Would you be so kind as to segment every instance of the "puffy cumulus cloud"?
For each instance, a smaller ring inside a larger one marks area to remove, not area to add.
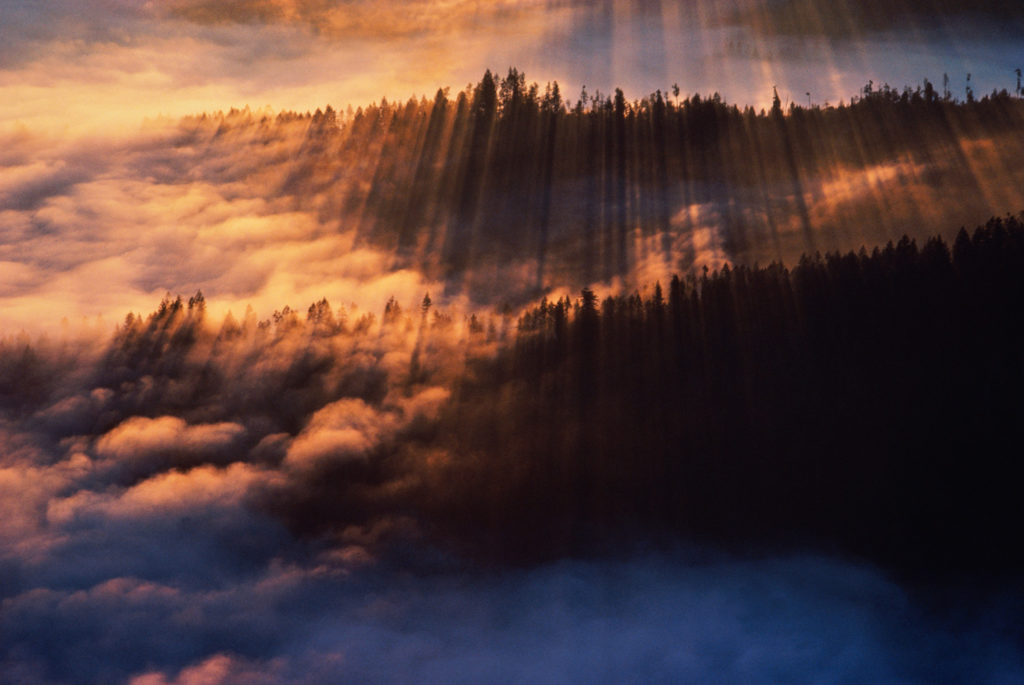
[[[229,511],[242,505],[253,487],[266,487],[276,476],[272,473],[264,472],[242,463],[234,463],[225,468],[204,465],[187,471],[171,471],[158,474],[116,494],[109,492],[80,491],[69,497],[51,499],[47,507],[47,520],[52,524],[61,526],[86,518],[95,517],[132,522],[147,518],[207,516],[213,510]]]
[[[366,404],[361,398],[346,398],[332,403],[317,411],[303,430],[288,447],[284,465],[299,470],[308,470],[322,463],[341,462],[356,459],[366,459],[372,449],[391,442],[402,429],[418,419],[435,420],[441,407],[448,400],[450,393],[446,388],[432,387],[421,391],[411,397],[403,398],[395,405],[377,409]]]
[[[45,516],[37,522],[35,535],[21,535],[21,541],[34,547],[14,552],[6,559],[13,569],[21,568],[20,584],[33,583],[83,586],[126,575],[177,585],[203,585],[256,574],[274,555],[286,549],[287,539],[279,524],[260,513],[252,501],[263,490],[282,487],[284,479],[279,474],[239,462],[224,468],[207,465],[183,471],[164,471],[126,488],[110,485],[97,490],[95,476],[49,490]]]
[[[92,468],[91,460],[84,454],[78,453],[52,467],[23,464],[0,467],[0,514],[5,522],[0,531],[2,546],[0,553],[0,564],[20,565],[23,561],[33,565],[46,557],[49,551],[65,539],[63,531],[50,528],[46,523],[46,509],[57,495],[90,475]]]
[[[31,162],[23,165],[5,168],[4,174],[0,181],[0,203],[7,208],[16,210],[30,208],[43,199],[59,194],[83,178],[80,171],[72,168],[63,160]]]
[[[289,658],[307,651],[300,643],[317,632],[316,622],[332,619],[332,611],[343,609],[342,599],[356,599],[337,573],[327,568],[311,568],[277,562],[261,565],[247,574],[238,571],[206,577],[201,583],[189,582],[183,568],[178,575],[161,579],[112,573],[75,588],[38,586],[18,591],[5,587],[0,623],[5,639],[0,651],[0,676],[6,682],[31,673],[31,682],[127,682],[133,675],[149,683],[169,670],[171,682],[195,682],[198,677],[215,678],[212,682],[254,682],[247,678],[259,670],[267,682],[299,682],[303,664]],[[305,660],[306,674],[319,674],[323,683],[328,661],[319,653],[317,661]],[[189,563],[208,565],[210,560],[195,555]],[[167,551],[175,552],[173,541]]]
[[[384,318],[348,306],[334,310],[323,300],[305,317],[288,310],[261,324],[253,314],[239,321],[203,318],[201,305],[167,302],[149,318],[128,318],[112,341],[107,331],[95,332],[82,345],[67,336],[56,342],[0,339],[0,511],[7,523],[0,532],[0,575],[4,599],[49,588],[102,588],[111,579],[136,578],[146,586],[210,588],[257,576],[289,556],[311,560],[326,574],[372,565],[394,536],[414,537],[414,529],[390,514],[388,498],[409,499],[399,482],[409,477],[410,463],[396,457],[402,437],[430,427],[449,397],[445,385],[460,366],[449,359],[463,356],[457,325],[419,326],[396,307]],[[371,467],[346,482],[319,490],[309,482],[308,462],[356,454]],[[321,542],[327,549],[309,551],[305,533],[334,529],[338,535]],[[324,514],[318,526],[293,526],[307,506]],[[416,381],[409,376],[414,352],[419,362]],[[329,509],[341,488],[343,508]]]
[[[102,483],[81,455],[60,466],[15,472],[6,468],[0,479],[5,500],[16,512],[3,534],[4,547],[0,559],[0,577],[4,584],[4,597],[41,588],[62,587],[89,587],[116,578],[130,576],[172,586],[210,587],[256,574],[276,555],[288,550],[288,538],[280,524],[262,513],[250,500],[263,490],[280,486],[281,478],[264,470],[239,464],[222,469],[207,465],[183,472],[171,471],[160,473],[127,488]]]
[[[376,446],[384,433],[393,433],[396,423],[393,415],[376,411],[360,399],[344,399],[331,404],[316,412],[304,430],[292,443],[287,452],[285,463],[296,468],[308,468],[320,461],[328,459],[342,461],[350,459],[365,458],[370,449]]]
[[[237,424],[228,422],[200,425],[190,425],[178,417],[163,416],[158,418],[133,417],[126,420],[99,438],[96,443],[96,452],[99,457],[118,461],[143,460],[169,453],[179,452],[204,457],[220,452],[233,445],[244,433],[244,428]]]

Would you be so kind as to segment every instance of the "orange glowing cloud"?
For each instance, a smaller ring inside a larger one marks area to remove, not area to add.
[[[252,488],[275,480],[274,474],[266,473],[246,464],[236,463],[222,469],[211,466],[201,466],[185,472],[171,471],[158,474],[116,495],[82,490],[69,497],[50,500],[47,509],[47,519],[51,525],[65,526],[81,519],[98,517],[127,521],[137,521],[144,518],[197,515],[211,509],[230,511],[239,507]]]
[[[468,0],[413,0],[409,2],[378,2],[367,0],[167,0],[156,4],[171,16],[202,24],[257,23],[274,23],[307,25],[320,34],[338,38],[394,38],[428,34],[437,37],[457,32],[471,25],[487,26],[492,21],[513,19],[529,14],[543,13],[550,8],[550,3],[537,0],[501,0],[484,4]]]
[[[134,677],[129,681],[129,685],[230,685],[238,683],[276,683],[281,676],[275,672],[281,664],[249,664],[236,657],[223,654],[216,654],[199,663],[186,667],[174,678],[169,679],[163,673],[146,673]]]
[[[308,424],[288,448],[285,464],[293,469],[306,470],[329,461],[335,463],[366,458],[371,450],[392,438],[403,426],[420,417],[435,419],[440,408],[447,400],[450,392],[442,387],[428,388],[409,398],[402,399],[394,406],[378,409],[357,398],[346,398],[327,405],[315,413]]]
[[[96,445],[96,452],[103,458],[122,460],[136,459],[163,452],[179,450],[190,452],[206,453],[229,446],[244,433],[244,428],[238,424],[226,423],[191,425],[179,418],[171,416],[154,418],[134,417],[126,420],[100,438]]]

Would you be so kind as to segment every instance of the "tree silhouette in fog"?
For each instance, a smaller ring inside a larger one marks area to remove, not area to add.
[[[870,252],[808,255],[797,266],[733,267],[669,283],[667,301],[660,287],[598,300],[588,289],[576,300],[545,301],[520,317],[515,345],[464,388],[465,401],[454,403],[448,429],[465,461],[458,466],[474,474],[464,494],[443,503],[459,533],[498,556],[563,554],[619,543],[641,530],[725,544],[781,544],[836,547],[905,569],[1019,568],[1024,559],[1013,542],[1024,530],[1017,492],[1022,474],[1021,389],[1024,378],[1024,222],[1014,217],[993,220],[970,235],[962,229],[951,250],[937,237],[920,246],[907,238]]]
[[[928,221],[965,220],[1017,208],[1024,196],[1012,180],[985,174],[971,148],[983,145],[993,169],[1018,169],[1024,106],[1004,90],[965,102],[943,97],[928,81],[913,89],[870,84],[846,105],[785,108],[776,92],[769,113],[727,104],[717,95],[664,98],[661,91],[630,101],[620,88],[609,95],[584,91],[574,103],[564,101],[557,82],[541,87],[513,68],[502,78],[489,72],[453,97],[439,89],[434,98],[374,104],[343,116],[332,112],[307,115],[306,140],[286,190],[310,197],[342,218],[342,227],[357,225],[360,242],[393,251],[399,261],[446,280],[447,288],[481,296],[494,270],[523,262],[533,273],[526,296],[538,295],[550,283],[586,284],[618,278],[629,282],[642,255],[637,245],[651,239],[680,272],[689,269],[696,256],[673,244],[677,237],[707,225],[720,234],[722,249],[736,261],[794,259],[804,252],[886,241]],[[249,128],[255,140],[273,141],[276,127],[294,126],[303,116],[284,112],[273,120],[233,113],[185,122],[197,136],[213,125],[220,131]],[[869,183],[870,192],[855,203],[842,200],[846,184]],[[1010,206],[991,206],[986,197],[1005,197]],[[957,203],[950,202],[948,188],[964,189]],[[926,196],[917,199],[904,187],[916,184]],[[888,185],[875,181],[894,171],[900,175]],[[812,201],[827,203],[815,212]]]

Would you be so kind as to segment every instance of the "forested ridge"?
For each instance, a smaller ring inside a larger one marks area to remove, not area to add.
[[[938,237],[920,246],[908,238],[868,252],[806,256],[797,266],[735,267],[600,301],[592,292],[543,304],[521,316],[515,346],[463,385],[446,427],[473,474],[464,497],[452,500],[462,532],[494,555],[543,555],[626,544],[638,530],[749,548],[776,545],[830,549],[867,557],[910,572],[1019,568],[1024,558],[1014,543],[1024,531],[1020,505],[1024,346],[1024,223],[1010,216],[958,235],[951,249]]]
[[[899,88],[870,83],[847,104],[784,103],[777,94],[768,111],[727,104],[717,95],[683,95],[675,88],[630,101],[618,88],[613,94],[582,92],[576,100],[566,99],[556,83],[541,87],[513,68],[503,79],[488,73],[456,94],[440,89],[434,97],[379,103],[342,114],[329,107],[312,114],[281,113],[275,117],[244,111],[188,119],[182,123],[182,145],[227,143],[272,146],[297,129],[305,139],[276,195],[292,194],[303,204],[314,196],[322,217],[357,229],[359,242],[394,251],[398,264],[413,265],[470,293],[482,293],[508,263],[529,262],[529,282],[512,284],[532,296],[552,282],[581,286],[614,278],[633,279],[635,265],[654,252],[681,273],[700,261],[699,247],[686,238],[696,229],[713,229],[727,258],[740,262],[794,260],[804,251],[848,249],[919,233],[926,226],[1016,210],[1024,200],[1014,180],[1024,116],[1023,100],[1005,90],[958,100],[947,84]],[[949,202],[954,188],[959,202]]]
[[[216,448],[138,446],[140,458],[117,464],[114,481],[126,487],[173,463],[178,469],[238,462],[290,474],[288,482],[250,494],[250,505],[313,537],[371,528],[374,548],[398,550],[397,540],[429,540],[470,557],[504,563],[600,553],[635,544],[707,543],[735,551],[814,550],[849,554],[910,574],[1019,571],[1024,558],[1015,542],[1024,531],[1019,503],[1024,367],[1024,220],[1010,216],[958,234],[950,247],[938,236],[920,244],[909,238],[867,251],[807,255],[795,265],[739,266],[693,274],[629,293],[546,300],[514,317],[508,308],[464,315],[434,307],[428,295],[414,307],[389,300],[381,315],[319,301],[303,311],[284,308],[262,322],[253,313],[211,322],[203,296],[168,298],[149,316],[128,315],[111,341],[92,353],[66,341],[5,338],[0,344],[0,403],[7,423],[31,428],[37,439],[107,453],[111,435],[148,426],[179,430],[193,425],[222,436]]]
[[[1020,571],[1024,556],[1012,542],[1024,532],[1018,504],[1024,359],[1024,231],[1020,215],[993,219],[972,233],[952,230],[961,215],[980,216],[1024,202],[1021,90],[955,99],[948,89],[867,87],[848,104],[798,106],[777,97],[767,112],[672,90],[629,102],[621,90],[566,101],[555,83],[542,89],[513,68],[503,79],[489,73],[456,95],[373,105],[356,111],[264,116],[247,111],[185,119],[177,129],[166,175],[177,180],[192,159],[213,159],[208,175],[229,164],[232,182],[257,188],[283,212],[291,204],[316,214],[316,233],[338,232],[361,270],[406,271],[445,291],[416,303],[389,301],[380,313],[318,300],[303,311],[284,307],[263,321],[253,312],[212,321],[203,296],[167,297],[151,315],[128,314],[111,341],[0,339],[0,427],[17,426],[40,454],[81,453],[110,469],[110,483],[129,488],[169,469],[251,467],[268,481],[245,496],[248,505],[312,539],[364,531],[358,542],[380,552],[427,541],[468,557],[506,563],[600,553],[631,544],[707,543],[736,551],[806,549],[852,555],[907,572]]]

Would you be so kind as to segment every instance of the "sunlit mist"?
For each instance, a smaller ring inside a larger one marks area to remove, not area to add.
[[[1024,9],[1004,0],[50,0],[0,0],[0,682],[47,685],[279,685],[283,683],[1024,682],[1024,566],[1020,447],[1024,442]]]

